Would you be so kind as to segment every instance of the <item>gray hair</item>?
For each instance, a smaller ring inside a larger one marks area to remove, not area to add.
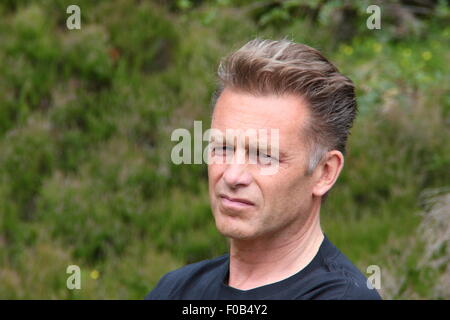
[[[265,40],[257,38],[248,42],[242,47],[221,60],[218,70],[218,81],[217,88],[212,98],[212,106],[214,107],[220,94],[227,88],[256,95],[262,95],[274,94],[279,96],[287,94],[297,95],[306,101],[310,112],[310,116],[303,131],[305,135],[309,150],[309,162],[306,169],[306,175],[311,175],[326,153],[331,150],[338,150],[345,156],[347,139],[357,113],[357,106],[353,83],[350,79],[339,73],[338,69],[317,50],[308,46],[285,39],[277,40]],[[321,200],[325,201],[326,193]]]

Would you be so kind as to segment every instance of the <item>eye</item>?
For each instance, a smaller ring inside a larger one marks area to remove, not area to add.
[[[224,145],[223,146],[219,146],[213,147],[212,151],[213,151],[215,155],[224,155],[228,152],[230,152],[234,151],[233,147]]]
[[[261,151],[258,150],[257,155],[258,162],[262,165],[273,165],[277,163],[278,163],[278,159],[269,153],[268,153]]]
[[[260,151],[258,149],[257,154],[257,156],[264,159],[273,159],[271,155]]]

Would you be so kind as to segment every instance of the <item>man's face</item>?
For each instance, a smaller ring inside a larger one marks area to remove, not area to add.
[[[210,161],[208,167],[210,201],[217,228],[224,235],[233,239],[255,239],[262,236],[272,236],[283,233],[295,232],[304,222],[311,210],[313,179],[305,175],[308,157],[301,129],[308,117],[308,110],[302,99],[289,95],[279,97],[272,95],[259,97],[227,89],[223,91],[216,104],[212,121],[212,128],[217,129],[224,133],[229,129],[246,131],[247,129],[279,130],[279,141],[278,168],[273,175],[262,174],[262,170],[267,164],[236,161],[236,153],[241,152],[248,154],[252,146],[237,143],[237,140],[227,140],[224,147],[214,147],[210,157],[217,159],[226,155],[231,156],[232,161]]]

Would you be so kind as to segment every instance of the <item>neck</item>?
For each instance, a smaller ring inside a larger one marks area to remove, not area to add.
[[[315,256],[324,238],[320,225],[319,212],[319,207],[306,220],[302,222],[301,227],[296,229],[293,223],[294,231],[283,230],[282,235],[278,235],[250,240],[242,240],[232,239],[230,242],[230,265],[228,285],[241,290],[247,290],[280,281],[293,275],[301,270],[308,265]]]

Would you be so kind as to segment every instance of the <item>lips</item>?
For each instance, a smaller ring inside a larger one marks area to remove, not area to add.
[[[222,206],[229,209],[239,210],[248,208],[254,206],[253,202],[247,199],[243,198],[238,198],[230,197],[226,195],[222,194],[220,194],[220,198]]]

